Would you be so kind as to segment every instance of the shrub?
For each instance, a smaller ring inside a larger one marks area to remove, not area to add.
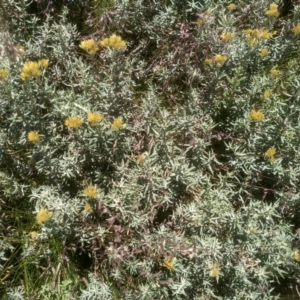
[[[23,15],[27,34],[9,31],[19,22],[17,17],[3,22],[1,38],[6,44],[1,54],[0,83],[2,92],[0,114],[0,172],[1,198],[0,283],[3,294],[9,299],[116,299],[221,299],[272,299],[277,297],[284,281],[295,287],[299,271],[299,134],[298,30],[299,14],[297,8],[287,20],[278,19],[274,4],[269,1],[242,3],[236,6],[225,1],[181,1],[134,1],[120,0],[96,22],[91,14],[88,24],[93,30],[89,36],[82,35],[63,10],[59,20],[44,14],[42,22],[11,0],[6,5]]]

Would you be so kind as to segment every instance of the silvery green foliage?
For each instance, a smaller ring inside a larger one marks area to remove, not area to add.
[[[11,288],[8,292],[8,294],[7,292],[8,298],[6,299],[11,300],[15,299],[18,300],[24,300],[25,298],[25,293],[24,288],[23,286],[19,286],[17,287]]]
[[[107,300],[113,299],[112,294],[110,288],[107,284],[99,281],[101,280],[91,273],[90,272],[88,276],[89,280],[88,287],[82,290],[81,296],[78,298],[84,300],[88,300],[97,299],[102,300],[109,299]]]
[[[12,37],[13,44],[24,44],[25,52],[3,60],[1,68],[10,68],[10,74],[1,86],[0,111],[1,215],[0,225],[4,228],[6,222],[11,226],[0,242],[0,270],[4,273],[13,272],[13,264],[8,256],[18,247],[15,255],[22,258],[13,286],[19,286],[25,277],[27,281],[26,297],[38,297],[39,287],[50,297],[72,297],[82,299],[265,299],[276,299],[274,288],[283,279],[298,280],[299,264],[292,256],[299,247],[299,132],[299,90],[297,57],[292,58],[285,64],[287,44],[293,56],[299,52],[298,42],[289,30],[300,20],[297,14],[285,24],[281,33],[255,47],[250,47],[243,30],[243,18],[250,17],[250,23],[273,31],[273,22],[263,16],[269,2],[264,0],[256,14],[249,14],[258,4],[240,4],[236,12],[229,13],[226,5],[205,1],[206,8],[198,1],[186,1],[182,7],[178,1],[155,1],[147,6],[141,1],[116,1],[113,23],[106,23],[108,31],[94,34],[88,37],[99,41],[113,33],[120,34],[128,45],[124,52],[100,47],[95,56],[90,56],[78,47],[82,39],[75,27],[68,23],[65,12],[58,23],[48,16],[42,26],[34,19],[26,19],[34,33],[22,40],[18,35]],[[41,77],[24,82],[19,77],[25,61],[49,58],[49,66]],[[68,128],[64,122],[70,115],[84,119],[83,125],[76,129]],[[103,114],[104,118],[98,126],[91,126],[86,115],[93,111]],[[227,55],[228,61],[221,67],[204,62],[218,54]],[[255,109],[262,109],[266,118],[261,122],[249,121],[249,113]],[[43,208],[52,213],[51,218],[37,225],[36,216]],[[219,37],[227,29],[235,35],[233,41],[225,43]],[[29,131],[38,131],[41,140],[37,143],[28,141]],[[83,189],[92,184],[98,193],[94,198],[87,196]],[[276,149],[276,159],[271,162],[264,154],[271,146]],[[125,124],[118,130],[112,128],[113,120],[121,116]],[[274,67],[281,69],[282,77],[271,77],[269,70]],[[262,47],[269,47],[270,56],[263,58],[258,54]],[[20,295],[22,290],[13,287],[6,295]],[[32,268],[32,280],[25,276],[28,265]],[[267,89],[272,90],[272,96],[266,99],[262,96]],[[72,281],[74,273],[83,281]],[[10,277],[1,283],[9,284]],[[30,235],[37,231],[36,239]],[[84,207],[90,205],[91,212]]]

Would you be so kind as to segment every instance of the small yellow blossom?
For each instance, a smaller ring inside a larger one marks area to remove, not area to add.
[[[17,45],[16,48],[20,53],[24,53],[25,51],[25,50],[24,46],[20,45]]]
[[[163,265],[168,269],[171,271],[174,269],[175,263],[175,259],[173,258],[166,258],[164,261]]]
[[[213,63],[213,59],[207,58],[207,60],[206,58],[204,62],[207,64],[212,64]]]
[[[223,41],[227,42],[233,38],[235,36],[231,33],[229,32],[225,32],[220,35],[222,36],[220,36]]]
[[[294,34],[299,34],[300,32],[300,23],[296,23],[298,24],[291,30]]]
[[[268,9],[265,13],[265,15],[270,16],[277,17],[279,16],[278,5],[274,3],[272,3],[271,5],[270,3],[269,10]]]
[[[270,148],[263,154],[272,162],[275,160],[274,155],[276,154],[276,150],[274,148]]]
[[[206,19],[204,18],[198,18],[196,22],[197,26],[199,27],[203,26],[206,22]]]
[[[269,50],[267,48],[263,48],[260,53],[260,56],[263,57],[267,56],[269,54]]]
[[[49,60],[47,59],[42,59],[38,61],[39,66],[42,68],[47,68],[49,64]]]
[[[251,47],[255,47],[258,43],[259,42],[255,39],[251,39],[249,42],[249,43]]]
[[[262,96],[263,99],[267,99],[271,97],[272,93],[270,90],[266,90],[266,92],[265,90]]]
[[[101,46],[104,47],[109,47],[117,49],[125,48],[126,46],[126,42],[122,40],[121,36],[113,35],[111,37],[103,39],[100,43]]]
[[[9,73],[9,70],[5,69],[0,69],[0,80],[5,80]]]
[[[236,4],[231,3],[231,4],[228,5],[227,8],[229,11],[232,11],[236,9]]]
[[[265,115],[260,111],[258,111],[252,110],[248,118],[249,120],[260,121],[264,120],[265,119]]]
[[[113,122],[112,127],[113,130],[118,131],[123,125],[123,119],[121,118],[115,118]]]
[[[25,62],[20,76],[23,81],[36,77],[40,77],[42,74],[42,70],[41,72],[40,66],[38,62],[30,61],[26,61],[28,62]]]
[[[98,195],[96,188],[92,185],[89,185],[88,187],[83,190],[83,193],[87,196],[91,198],[92,198],[96,199]]]
[[[269,30],[262,30],[258,31],[258,36],[259,38],[268,39],[272,38],[277,32],[277,31],[270,32]]]
[[[99,49],[95,40],[91,39],[87,40],[85,40],[80,43],[79,47],[87,52],[91,55],[95,55],[96,53]]]
[[[51,214],[47,209],[41,209],[37,214],[36,219],[38,224],[41,224],[48,221],[52,216],[52,212]]]
[[[95,126],[99,124],[103,119],[104,117],[103,115],[96,112],[89,112],[88,115],[88,120],[91,124],[91,125]]]
[[[244,30],[244,32],[246,34],[246,38],[249,40],[250,40],[254,38],[258,38],[269,39],[273,37],[277,32],[275,31],[271,32],[268,30],[249,29],[248,29]]]
[[[300,253],[297,251],[295,251],[293,257],[295,261],[300,262]]]
[[[139,155],[137,158],[137,162],[139,163],[143,163],[146,159],[147,158],[143,155]]]
[[[220,67],[228,60],[227,56],[223,55],[216,55],[214,58],[214,60],[217,64],[218,67]]]
[[[28,140],[33,143],[36,143],[40,141],[40,136],[37,131],[30,131],[28,134]]]
[[[34,231],[33,231],[30,233],[31,239],[36,240],[38,237],[38,232]]]
[[[83,119],[82,119],[78,117],[74,116],[75,117],[70,117],[65,120],[65,125],[70,128],[79,128],[83,123]]]
[[[211,269],[209,273],[209,276],[214,278],[219,276],[219,267],[217,263],[213,263],[213,266],[212,264]]]
[[[88,202],[85,206],[85,208],[84,208],[86,212],[92,213],[93,211],[93,209],[89,203]]]
[[[276,77],[277,76],[280,74],[280,71],[276,69],[273,69],[273,67],[270,71],[270,73],[271,75]]]

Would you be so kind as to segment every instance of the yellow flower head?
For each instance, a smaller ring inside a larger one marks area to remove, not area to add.
[[[220,36],[223,41],[227,42],[233,38],[235,36],[231,33],[229,32],[225,32],[220,35],[222,36]]]
[[[214,58],[214,60],[217,64],[218,67],[220,67],[228,60],[227,56],[223,55],[216,55]]]
[[[86,212],[91,213],[93,212],[93,209],[89,203],[88,202],[85,206],[85,208],[84,208]]]
[[[206,22],[206,19],[204,18],[198,18],[196,22],[198,27],[199,27],[203,26]]]
[[[47,59],[42,59],[38,61],[39,66],[42,68],[47,68],[49,64],[49,60]]]
[[[92,198],[96,199],[98,195],[96,188],[92,185],[89,185],[88,187],[83,190],[83,193],[87,196],[91,198]]]
[[[24,53],[25,51],[25,50],[24,46],[20,45],[17,45],[16,48],[20,53]]]
[[[300,23],[296,23],[298,24],[291,30],[294,34],[299,34],[300,32]]]
[[[33,143],[36,143],[40,141],[40,136],[37,131],[30,131],[28,134],[28,140]]]
[[[204,62],[207,64],[212,64],[213,63],[213,59],[209,58],[207,58],[207,60],[206,58]]]
[[[262,96],[263,99],[267,99],[271,97],[272,93],[270,90],[266,90],[266,92],[265,90]]]
[[[271,32],[268,30],[249,29],[247,29],[245,30],[244,30],[247,39],[250,40],[254,38],[258,38],[269,39],[273,37],[277,32],[275,31]]]
[[[213,266],[212,264],[211,269],[209,273],[209,276],[214,278],[219,276],[219,267],[217,263],[213,263]]]
[[[147,158],[143,155],[139,155],[137,158],[137,163],[143,163],[146,159]]]
[[[40,77],[42,74],[42,70],[41,72],[40,66],[38,62],[30,61],[26,61],[28,62],[25,62],[20,76],[23,81],[36,77]]]
[[[48,221],[52,216],[52,212],[51,214],[47,209],[41,209],[37,214],[36,219],[38,224],[41,224]]]
[[[113,130],[118,131],[123,125],[123,119],[121,118],[115,118],[112,124],[112,128]]]
[[[260,32],[259,30],[258,37],[265,39],[269,39],[273,37],[277,32],[277,31],[270,32],[269,30],[261,30]]]
[[[9,73],[9,70],[5,69],[0,69],[0,80],[5,80]]]
[[[88,120],[90,124],[91,122],[91,125],[95,126],[99,124],[102,120],[104,117],[103,115],[95,112],[89,112],[88,115]]]
[[[65,120],[65,125],[70,128],[79,128],[83,123],[83,119],[82,119],[78,117],[74,116],[75,117],[70,117]]]
[[[277,17],[279,16],[278,5],[274,3],[272,3],[271,5],[270,3],[269,10],[268,9],[265,13],[265,15],[270,16]]]
[[[276,154],[276,150],[273,148],[269,148],[264,154],[270,161],[274,161],[275,160],[274,155]]]
[[[117,49],[125,48],[126,46],[126,42],[122,40],[121,36],[113,35],[111,37],[103,39],[100,43],[101,46],[104,47],[109,47]]]
[[[228,5],[227,8],[229,11],[232,11],[236,9],[236,4],[231,3],[231,4]]]
[[[263,57],[267,56],[269,54],[269,50],[267,48],[263,48],[260,53],[260,56]]]
[[[38,232],[34,231],[33,231],[30,233],[31,239],[36,240],[38,237]]]
[[[249,43],[251,47],[255,47],[258,43],[259,42],[255,39],[250,39]]]
[[[279,75],[280,73],[280,71],[276,69],[271,69],[270,72],[271,75],[275,77]]]
[[[91,39],[83,41],[82,41],[79,46],[79,47],[87,52],[91,55],[95,55],[95,54],[99,49],[95,40]]]
[[[260,111],[258,111],[252,110],[248,118],[249,120],[260,121],[264,120],[265,119],[265,115]]]
[[[164,261],[163,265],[168,269],[171,271],[174,269],[175,265],[175,259],[173,258],[166,258]]]
[[[300,262],[300,253],[297,251],[295,251],[293,257],[295,261]]]

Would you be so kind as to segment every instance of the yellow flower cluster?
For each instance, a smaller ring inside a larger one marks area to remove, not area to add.
[[[91,39],[83,41],[82,41],[79,46],[79,47],[87,52],[91,55],[95,55],[95,54],[99,49],[97,44],[95,40]]]
[[[275,31],[271,32],[268,30],[251,29],[247,29],[245,30],[244,30],[247,39],[257,38],[268,39],[272,38],[277,32]]]
[[[208,58],[204,60],[206,61],[203,61],[207,64],[211,64],[216,63],[217,67],[221,67],[228,59],[228,57],[224,55],[216,55],[212,58]]]
[[[146,159],[145,155],[139,155],[136,160],[137,160],[137,163],[143,163]]]
[[[42,70],[43,68],[47,68],[49,64],[49,60],[47,59],[42,59],[36,62],[32,61],[29,61],[25,62],[20,76],[23,81],[36,77],[40,77],[42,74]]]
[[[34,231],[33,231],[30,233],[31,239],[36,240],[38,237],[38,232]]]
[[[163,265],[168,269],[171,271],[173,270],[175,265],[175,261],[174,258],[166,258],[164,261]]]
[[[83,119],[75,116],[74,117],[70,117],[65,120],[65,125],[70,128],[78,128],[82,125],[83,121]]]
[[[0,69],[0,80],[5,80],[9,73],[9,70],[5,69]]]
[[[300,262],[300,253],[297,251],[295,251],[293,257],[295,261]]]
[[[92,198],[96,199],[98,195],[96,188],[92,185],[89,185],[88,187],[83,190],[83,193],[87,196],[91,198]]]
[[[52,216],[52,212],[51,214],[47,209],[41,209],[37,214],[36,219],[37,223],[40,224],[41,224],[48,221]]]
[[[300,32],[300,23],[296,23],[298,24],[291,30],[294,34],[299,34]]]
[[[87,117],[89,122],[90,122],[92,126],[96,126],[97,125],[101,122],[104,117],[103,115],[95,112],[89,112]]]
[[[275,77],[279,75],[280,73],[280,71],[276,69],[272,68],[270,71],[270,74]]]
[[[40,141],[40,136],[37,131],[30,131],[28,134],[28,140],[33,143],[36,143]]]
[[[101,46],[105,47],[109,47],[117,49],[125,48],[126,46],[126,42],[122,40],[121,36],[113,35],[111,37],[103,39],[100,43]]]
[[[236,4],[231,3],[231,4],[228,5],[227,8],[229,11],[232,11],[236,9]]]
[[[233,38],[234,36],[232,33],[228,32],[224,32],[220,35],[222,36],[220,36],[223,41],[227,42]]]
[[[93,209],[89,203],[88,202],[85,206],[85,208],[84,208],[86,212],[92,213],[93,211]]]
[[[219,276],[219,267],[217,263],[213,263],[212,267],[211,265],[211,269],[209,275],[209,276],[214,278]]]
[[[124,123],[123,124],[123,119],[121,118],[115,118],[112,124],[112,129],[116,131],[117,131],[122,127]]]
[[[264,155],[272,162],[275,160],[274,155],[276,154],[276,150],[273,148],[269,148],[265,153]]]
[[[274,3],[272,3],[271,5],[270,3],[269,10],[268,9],[265,13],[265,15],[270,16],[277,17],[279,16],[278,5]]]
[[[248,118],[249,120],[260,121],[264,120],[265,119],[265,115],[260,111],[258,111],[252,110]]]
[[[228,57],[224,55],[216,55],[214,58],[214,62],[216,63],[218,67],[221,67],[228,59]]]
[[[260,56],[263,57],[267,56],[269,54],[269,50],[267,48],[263,48],[260,52]]]
[[[271,97],[272,93],[270,90],[266,90],[266,92],[265,90],[262,96],[263,99],[267,99]]]

